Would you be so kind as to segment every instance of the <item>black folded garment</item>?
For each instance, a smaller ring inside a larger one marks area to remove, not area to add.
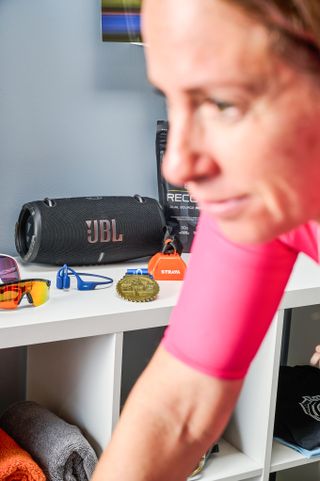
[[[285,366],[280,366],[277,402],[274,432],[274,436],[281,438],[288,442],[302,447],[308,450],[312,450],[320,447],[320,369],[306,365],[293,367]]]
[[[69,424],[45,408],[32,401],[23,401],[12,405],[3,413],[0,419],[0,427],[4,430],[24,449],[30,454],[43,470],[49,481],[89,481],[97,462],[97,458],[93,449],[84,437],[77,426]]]

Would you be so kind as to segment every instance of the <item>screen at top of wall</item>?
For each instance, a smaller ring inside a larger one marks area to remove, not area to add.
[[[140,21],[140,16],[141,0],[101,0],[102,26],[102,37],[103,41],[120,42],[141,42]]]

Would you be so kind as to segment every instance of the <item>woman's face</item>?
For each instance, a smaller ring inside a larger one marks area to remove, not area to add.
[[[170,183],[187,187],[202,209],[214,217],[227,237],[236,242],[261,242],[269,240],[311,219],[320,219],[320,88],[316,88],[316,81],[271,52],[268,33],[263,27],[228,4],[220,0],[144,0],[143,29],[149,77],[152,83],[166,94],[170,127],[168,144],[163,166],[163,174]]]

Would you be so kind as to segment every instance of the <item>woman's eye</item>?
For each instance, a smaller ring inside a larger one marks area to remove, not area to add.
[[[235,104],[230,102],[228,102],[211,98],[206,101],[214,105],[218,110],[222,112],[229,109],[235,109],[237,108]]]
[[[212,102],[220,111],[224,111],[231,108],[235,108],[235,105],[229,102],[216,100],[213,99]]]
[[[205,99],[203,103],[214,107],[219,113],[223,114],[224,117],[227,117],[231,119],[235,119],[241,116],[241,109],[237,104],[227,101],[220,100],[213,98],[207,98],[209,99]]]

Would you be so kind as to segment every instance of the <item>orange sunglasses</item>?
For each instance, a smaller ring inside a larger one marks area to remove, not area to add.
[[[9,282],[0,285],[0,309],[15,309],[20,303],[25,294],[29,303],[36,307],[45,303],[49,297],[49,289],[52,281],[45,279],[27,279],[25,280],[21,280]]]

